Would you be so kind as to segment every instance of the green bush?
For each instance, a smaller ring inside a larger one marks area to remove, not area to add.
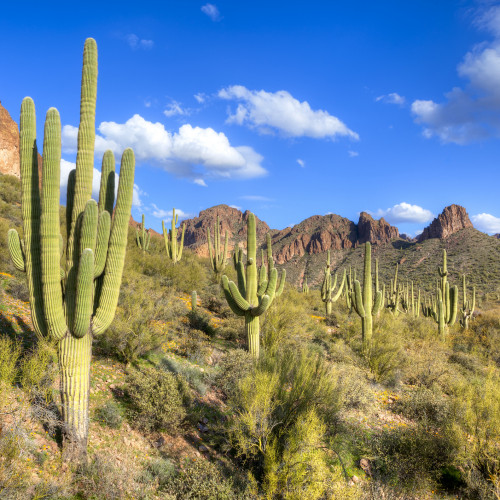
[[[373,406],[375,402],[375,398],[373,390],[366,378],[362,370],[351,365],[338,365],[337,369],[338,377],[337,383],[339,392],[338,399],[343,408],[350,409],[352,408],[362,410],[367,410]]]
[[[0,386],[12,386],[18,375],[17,362],[21,353],[21,346],[12,340],[5,336],[1,336],[0,339]]]
[[[211,325],[210,316],[202,310],[197,310],[195,311],[189,311],[188,316],[189,324],[191,328],[201,331],[210,337],[214,337],[216,333],[216,330],[212,324]]]
[[[206,394],[207,388],[205,381],[205,375],[198,368],[190,366],[185,362],[180,362],[172,358],[162,358],[160,362],[160,366],[167,371],[178,375],[179,379],[185,381],[202,396]]]
[[[174,478],[162,489],[166,492],[171,494],[176,500],[231,500],[236,498],[232,488],[232,481],[224,475],[220,468],[207,460],[202,459],[188,460],[183,461],[182,467]]]
[[[222,390],[227,397],[235,396],[240,380],[244,379],[253,371],[253,359],[249,353],[241,349],[236,349],[230,351],[225,354],[218,366],[218,371],[214,378],[215,385]]]
[[[116,402],[111,400],[106,402],[105,404],[96,410],[96,417],[98,421],[107,426],[111,428],[116,429],[120,428],[123,422],[122,411],[120,407]]]
[[[173,462],[169,459],[157,458],[148,463],[140,477],[140,482],[148,484],[155,483],[158,489],[163,490],[169,487],[172,479],[173,479],[177,472],[176,468]]]
[[[177,431],[186,413],[184,409],[177,379],[173,374],[151,367],[144,367],[140,370],[132,369],[127,377],[127,392],[135,410],[135,422],[138,427],[146,431],[158,431],[167,430],[171,432]]]

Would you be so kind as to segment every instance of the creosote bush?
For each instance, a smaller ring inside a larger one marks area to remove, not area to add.
[[[170,432],[177,432],[186,414],[179,388],[177,377],[171,373],[152,367],[144,367],[139,370],[132,369],[127,377],[126,391],[135,409],[134,423],[140,428],[146,431],[159,431],[166,430]]]

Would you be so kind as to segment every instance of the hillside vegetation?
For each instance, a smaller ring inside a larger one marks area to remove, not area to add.
[[[373,320],[373,337],[368,349],[362,338],[360,317],[346,306],[345,296],[333,303],[333,314],[327,318],[318,287],[305,295],[288,284],[260,319],[260,359],[254,360],[246,351],[245,323],[230,310],[209,262],[184,249],[181,260],[175,265],[167,258],[163,238],[152,238],[147,252],[137,246],[135,229],[129,228],[126,260],[116,317],[107,332],[94,340],[91,370],[89,461],[76,466],[62,460],[56,347],[36,337],[32,328],[25,277],[11,265],[6,243],[8,228],[21,229],[20,182],[12,176],[0,176],[0,498],[10,499],[374,499],[500,499],[500,300],[493,293],[500,282],[500,249],[496,241],[473,230],[463,230],[444,241],[430,240],[420,244],[375,246],[372,256],[379,259],[380,281],[388,286],[396,265],[400,261],[400,280],[413,279],[417,285],[430,291],[435,285],[443,247],[447,249],[451,285],[460,285],[459,276],[466,272],[470,288],[475,284],[481,296],[468,331],[455,322],[442,342],[434,319],[402,313],[395,317],[385,307]],[[354,265],[362,278],[364,247],[348,252],[331,252],[334,269]],[[313,255],[308,266],[309,285],[321,286],[325,255]],[[224,273],[235,282],[237,275],[229,259]],[[287,268],[293,279],[293,263]]]

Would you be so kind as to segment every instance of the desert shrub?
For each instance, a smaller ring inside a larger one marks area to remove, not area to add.
[[[245,332],[244,321],[239,317],[233,314],[223,322],[217,332],[220,337],[226,340],[234,342],[243,342],[245,339]]]
[[[107,499],[114,500],[125,498],[141,498],[142,496],[138,487],[129,471],[125,468],[116,465],[110,456],[101,455],[97,455],[88,463],[82,463],[77,468],[74,477],[75,489],[79,498],[83,498],[89,500]]]
[[[12,386],[12,385],[16,379],[18,373],[17,366],[17,362],[21,353],[21,347],[17,343],[5,336],[1,336],[0,339],[0,386]]]
[[[354,408],[354,409],[367,410],[375,403],[375,398],[374,393],[362,370],[351,365],[341,365],[337,367],[338,380],[337,383],[339,392],[338,397],[339,401],[343,408],[349,409]]]
[[[11,295],[14,298],[22,301],[23,302],[29,302],[29,292],[26,281],[24,280],[19,281],[12,279],[7,283],[6,289],[7,293]]]
[[[131,370],[127,377],[127,392],[135,410],[134,420],[138,427],[146,431],[157,430],[166,430],[173,432],[178,429],[185,415],[185,410],[182,403],[182,398],[178,388],[178,382],[175,376],[171,373],[151,367],[145,367],[140,370]]]
[[[11,205],[20,204],[21,200],[21,184],[20,179],[12,175],[0,175],[0,199],[6,203]]]
[[[189,311],[188,316],[189,324],[191,328],[201,331],[210,337],[214,337],[216,333],[216,330],[212,324],[211,325],[210,316],[206,312],[197,309],[196,311]]]
[[[424,489],[439,480],[443,471],[453,463],[458,447],[458,443],[453,434],[447,431],[438,432],[429,430],[426,426],[418,425],[414,427],[398,427],[387,430],[374,438],[371,442],[377,457],[374,463],[377,474],[393,484],[400,484],[414,491]]]
[[[192,362],[202,364],[207,364],[212,353],[212,348],[207,335],[199,330],[191,329],[186,337],[183,341],[183,345],[185,354]]]
[[[226,353],[218,366],[218,371],[214,378],[215,385],[223,391],[225,395],[229,397],[234,396],[238,388],[239,381],[246,378],[253,370],[254,363],[253,359],[249,353],[241,349],[237,349]]]
[[[427,426],[439,427],[444,426],[451,421],[453,410],[450,400],[439,393],[423,387],[420,387],[415,390],[407,391],[395,402],[392,408],[393,411],[400,414],[409,419],[420,422]]]
[[[477,375],[483,372],[483,367],[480,361],[474,355],[461,352],[453,352],[449,357],[449,362],[453,363],[461,367],[467,371],[473,374]]]
[[[171,460],[164,458],[157,458],[148,463],[145,468],[139,479],[140,482],[148,484],[152,483],[156,483],[156,487],[161,490],[168,488],[171,481],[177,472],[176,466]]]
[[[172,358],[162,358],[160,362],[160,367],[168,371],[177,375],[182,380],[186,382],[201,395],[205,395],[207,388],[205,381],[205,374],[195,367],[188,365],[187,363],[178,361]],[[186,398],[186,390],[181,391],[184,393]]]
[[[224,475],[220,467],[204,459],[188,460],[183,461],[182,468],[162,490],[171,494],[174,499],[181,500],[199,500],[203,499],[212,500],[231,500],[235,498],[232,487],[232,481]]]
[[[111,400],[106,402],[105,404],[96,410],[96,417],[98,421],[107,426],[111,428],[116,429],[120,428],[123,422],[122,411],[119,405],[115,401]]]
[[[224,297],[219,294],[209,294],[203,302],[204,307],[210,311],[225,319],[231,316],[232,313]],[[220,291],[220,284],[216,286]]]
[[[496,307],[481,314],[471,323],[469,341],[469,347],[471,350],[473,346],[478,346],[486,357],[488,357],[494,361],[497,365],[500,365],[500,308]]]

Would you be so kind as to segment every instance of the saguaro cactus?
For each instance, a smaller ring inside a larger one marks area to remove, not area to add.
[[[228,279],[226,275],[222,275],[222,286],[228,304],[234,313],[240,316],[244,316],[248,343],[248,350],[255,358],[259,358],[259,340],[260,330],[259,317],[267,310],[275,295],[277,280],[277,270],[273,267],[269,273],[269,280],[263,281],[258,287],[256,251],[256,225],[254,213],[250,213],[247,222],[247,253],[246,268],[243,262],[243,252],[239,251],[234,253],[238,280],[238,285]]]
[[[34,102],[28,97],[24,99],[21,108],[20,131],[20,155],[24,243],[15,230],[9,230],[9,247],[12,258],[17,268],[26,271],[33,322],[37,334],[57,341],[58,347],[64,439],[63,457],[67,460],[81,460],[85,458],[89,424],[88,408],[92,338],[106,331],[113,319],[118,299],[127,241],[127,235],[132,203],[135,164],[133,151],[127,148],[122,155],[118,193],[113,219],[114,187],[114,158],[110,150],[104,154],[99,201],[91,200],[95,133],[95,111],[97,80],[97,47],[94,39],[87,39],[84,47],[81,95],[81,109],[76,167],[69,175],[67,201],[67,238],[65,269],[61,269],[60,223],[59,219],[61,140],[61,128],[58,110],[52,108],[48,110],[44,128],[42,192],[39,186]]]
[[[218,281],[220,281],[220,277],[226,266],[227,261],[226,256],[227,256],[228,238],[228,232],[226,231],[225,235],[224,246],[221,248],[221,241],[219,216],[217,219],[214,229],[214,239],[213,250],[212,245],[210,232],[210,228],[207,228],[207,237],[210,263],[213,270],[217,277]]]
[[[334,295],[334,291],[337,283],[337,274],[336,272],[332,281],[330,261],[330,249],[327,252],[327,261],[326,266],[324,270],[324,279],[322,284],[321,293],[321,300],[325,303],[326,317],[330,316],[332,312],[332,303],[337,301],[341,294],[346,280],[346,271],[344,268],[343,277],[341,283],[338,289]]]
[[[473,287],[472,298],[470,301],[467,297],[467,290],[466,277],[464,274],[462,278],[463,284],[463,299],[462,306],[460,310],[461,317],[460,319],[460,323],[463,329],[468,329],[470,320],[471,320],[475,309],[475,303],[476,291],[475,286]]]
[[[271,237],[269,233],[266,236],[267,267],[266,267],[264,256],[264,252],[265,251],[261,250],[261,267],[259,268],[258,281],[259,288],[262,284],[262,283],[270,281],[270,275],[273,268],[274,270],[274,261],[272,252],[272,248]],[[274,297],[278,297],[282,294],[284,287],[286,279],[286,270],[282,269],[280,277],[275,291]]]
[[[307,278],[305,278],[302,285],[302,291],[304,294],[308,294],[309,292],[309,287],[307,282]]]
[[[399,307],[401,291],[398,285],[398,264],[396,264],[396,268],[394,278],[390,282],[390,288],[387,299],[387,307],[393,316],[398,316],[400,312]]]
[[[371,244],[366,241],[365,246],[364,265],[363,290],[358,280],[354,280],[354,291],[352,292],[351,299],[356,313],[360,316],[362,323],[362,334],[363,344],[368,347],[372,337],[373,321],[373,316],[377,315],[381,308],[383,303],[381,290],[376,291],[374,301],[373,298],[373,285],[371,271]]]
[[[162,227],[164,238],[165,246],[167,253],[168,258],[171,259],[174,264],[181,260],[182,256],[184,241],[185,228],[185,224],[183,225],[181,239],[180,244],[178,244],[177,237],[177,230],[176,226],[178,222],[178,214],[175,213],[175,207],[173,210],[171,225],[171,229],[167,232],[165,225],[163,220],[162,223]]]
[[[143,213],[142,215],[142,222],[140,227],[140,231],[136,229],[136,240],[137,246],[145,252],[149,249],[150,239],[150,232],[145,229],[145,217]]]

